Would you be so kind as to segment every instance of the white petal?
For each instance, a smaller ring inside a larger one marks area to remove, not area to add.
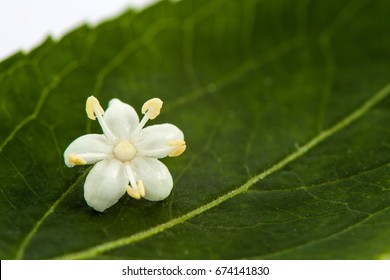
[[[167,144],[171,141],[178,140],[183,140],[184,138],[183,132],[175,126],[171,124],[161,124],[159,125],[153,125],[145,128],[141,130],[139,138],[137,139],[136,146],[139,151],[140,151],[140,155],[151,157],[160,158],[166,157],[172,152],[173,148]]]
[[[131,133],[137,126],[139,122],[139,118],[134,108],[127,104],[122,102],[118,99],[113,99],[109,102],[109,106],[105,113],[103,117],[108,127],[113,134],[120,139],[128,139]]]
[[[98,211],[102,212],[116,203],[123,195],[126,191],[126,188],[128,184],[128,178],[125,172],[123,164],[119,161],[114,159],[100,161],[95,165],[88,175],[84,187],[84,196],[88,205]]]
[[[152,201],[159,201],[165,199],[169,195],[171,191],[173,186],[173,182],[172,177],[169,171],[165,165],[158,160],[153,158],[141,157],[137,157],[131,162],[131,166],[133,170],[136,180],[140,180],[143,182],[145,190],[145,199]]]
[[[72,167],[75,165],[67,160],[70,154],[75,154],[80,157],[88,164],[94,163],[103,159],[109,156],[112,152],[112,147],[109,143],[107,139],[104,135],[96,134],[88,134],[80,137],[74,140],[67,148],[64,153],[64,157],[65,163],[68,167]]]

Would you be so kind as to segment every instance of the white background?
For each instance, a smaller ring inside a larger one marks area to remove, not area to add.
[[[111,17],[113,17],[131,7],[139,9],[159,0],[64,0],[60,1],[52,0],[0,0],[0,61],[8,57],[19,50],[29,51],[39,44],[50,34],[55,38],[59,38],[69,31],[85,22],[87,22],[93,25]]]

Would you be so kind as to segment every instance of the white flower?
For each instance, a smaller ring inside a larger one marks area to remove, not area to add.
[[[140,122],[135,109],[117,99],[112,99],[106,112],[102,108],[96,98],[92,96],[87,99],[86,110],[88,117],[93,120],[98,119],[104,134],[88,134],[80,137],[73,141],[64,152],[65,164],[69,167],[96,163],[88,175],[84,187],[84,196],[88,205],[101,212],[115,204],[126,192],[132,197],[136,199],[144,198],[151,201],[157,201],[165,199],[171,192],[173,185],[173,181],[170,173],[166,166],[158,160],[158,158],[180,156],[186,148],[183,132],[172,124],[166,124],[154,125],[144,128],[147,121],[158,116],[163,103],[160,99],[156,98],[147,101],[142,108],[143,118]]]

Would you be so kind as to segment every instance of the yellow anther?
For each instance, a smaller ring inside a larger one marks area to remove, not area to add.
[[[147,111],[149,114],[149,118],[151,119],[155,119],[160,113],[161,107],[162,109],[163,102],[161,99],[157,98],[153,98],[145,102],[142,107],[142,112],[144,115]]]
[[[136,184],[137,184],[136,188],[132,188],[129,184],[127,187],[127,192],[129,196],[133,197],[133,198],[138,200],[145,196],[145,189],[142,181],[140,180],[138,180]]]
[[[129,196],[133,197],[133,198],[138,200],[141,199],[141,196],[139,192],[134,189],[130,186],[128,184],[127,188],[127,192]]]
[[[91,120],[96,120],[96,117],[95,112],[98,111],[102,116],[104,113],[104,111],[99,102],[98,99],[93,96],[91,96],[87,98],[86,105],[86,111],[88,118],[93,119]]]
[[[145,190],[143,182],[140,180],[138,180],[137,183],[138,191],[141,197],[144,197],[145,195]]]
[[[173,147],[173,151],[169,154],[170,157],[174,157],[179,156],[186,150],[186,145],[184,140],[183,140],[177,139],[179,140],[174,140],[167,143],[169,146]]]
[[[68,157],[68,162],[72,163],[70,164],[79,165],[85,165],[87,163],[84,159],[79,156],[75,154],[69,154]]]

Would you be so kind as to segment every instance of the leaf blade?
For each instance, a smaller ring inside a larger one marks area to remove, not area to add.
[[[359,32],[366,35],[384,29],[381,20],[365,25],[374,16],[384,18],[385,3],[374,3],[366,11],[367,1],[314,2],[310,5],[302,1],[263,2],[189,1],[173,4],[164,2],[140,14],[128,13],[95,29],[83,27],[56,43],[50,42],[24,58],[16,57],[14,67],[4,64],[1,95],[4,100],[1,115],[2,124],[0,158],[2,186],[1,220],[3,241],[0,245],[3,258],[109,257],[116,258],[320,258],[374,258],[390,249],[377,245],[387,239],[386,210],[389,204],[386,170],[389,156],[386,147],[387,128],[375,124],[385,124],[388,117],[387,108],[390,85],[386,76],[387,39],[383,38],[380,44],[362,40]],[[184,127],[189,149],[182,158],[167,161],[175,178],[175,187],[170,199],[161,203],[136,203],[123,199],[102,216],[89,211],[82,199],[80,171],[64,169],[61,152],[72,139],[86,132],[97,131],[97,127],[84,122],[83,101],[92,90],[105,102],[115,96],[132,103],[137,109],[148,97],[161,96],[167,105],[161,116],[162,122],[174,120],[179,127]],[[376,246],[365,245],[364,253],[356,254],[356,244],[347,238],[351,225],[357,225],[351,232],[374,242]],[[339,250],[341,242],[346,242],[348,251]],[[375,230],[364,230],[374,220]],[[16,94],[20,99],[12,100],[7,92]],[[368,70],[355,70],[362,63]],[[33,102],[22,104],[26,95]],[[26,91],[30,82],[36,88]],[[295,18],[295,7],[302,18]],[[349,178],[343,174],[358,174]]]

